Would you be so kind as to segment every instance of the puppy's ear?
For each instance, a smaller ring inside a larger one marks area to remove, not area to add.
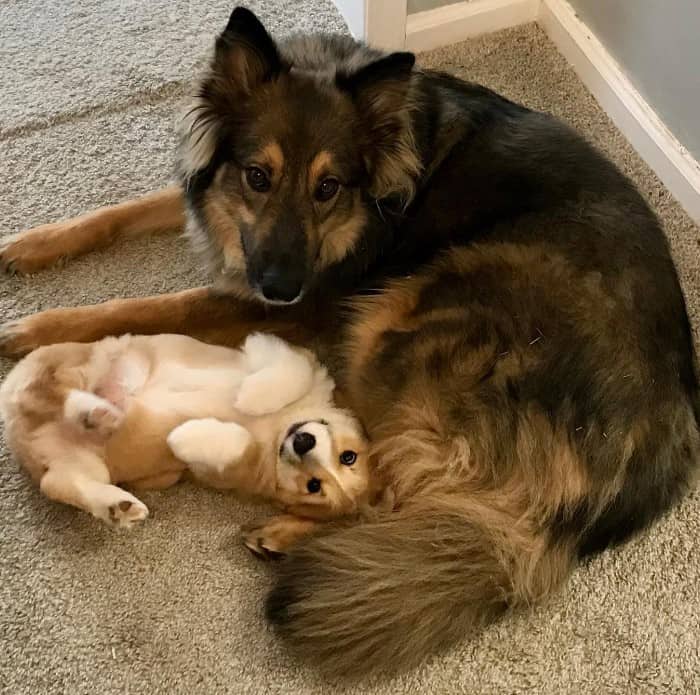
[[[416,151],[409,117],[411,77],[415,61],[414,53],[396,52],[377,60],[350,74],[340,73],[336,74],[336,85],[351,96],[357,106],[358,114],[364,122],[364,130],[367,134],[364,156],[372,182],[370,193],[378,199],[397,193],[408,203],[415,189],[415,179],[422,168]]]
[[[227,77],[234,88],[248,94],[258,85],[276,76],[281,71],[281,63],[277,48],[272,38],[258,19],[250,10],[242,7],[235,7],[224,31],[217,39],[215,49],[214,69]]]

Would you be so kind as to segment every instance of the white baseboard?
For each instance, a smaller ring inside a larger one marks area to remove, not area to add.
[[[507,28],[536,20],[538,11],[539,0],[472,0],[468,2],[459,2],[434,9],[408,15],[406,23],[406,50],[419,52],[462,41],[474,36]]]
[[[569,3],[564,0],[542,0],[538,21],[562,54],[572,65],[583,82],[624,135],[693,219],[700,222],[700,165],[667,128],[656,113],[635,88],[606,49],[578,17]]]

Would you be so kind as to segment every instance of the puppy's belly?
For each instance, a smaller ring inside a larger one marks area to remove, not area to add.
[[[186,419],[193,418],[214,417],[222,419],[229,419],[235,416],[234,406],[240,385],[244,376],[240,370],[219,368],[211,369],[195,369],[173,365],[164,365],[159,367],[153,377],[136,397],[139,401],[156,410],[173,412]]]
[[[126,400],[126,416],[122,427],[111,437],[106,449],[106,460],[113,482],[130,482],[183,470],[186,466],[175,458],[167,445],[167,437],[174,428],[188,420],[211,417],[226,421],[237,420],[233,406],[243,375],[238,369],[213,368],[205,369],[190,368],[174,363],[159,364],[153,371],[145,384]]]

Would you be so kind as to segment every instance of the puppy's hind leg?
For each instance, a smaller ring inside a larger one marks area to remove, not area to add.
[[[63,459],[53,462],[40,481],[40,490],[49,498],[84,510],[111,526],[122,528],[131,528],[148,517],[148,508],[134,496],[115,485],[110,484],[109,471],[100,457],[93,452],[83,449],[72,449],[70,455],[66,452]]]
[[[75,389],[71,389],[66,398],[64,405],[64,418],[88,430],[94,431],[100,435],[106,437],[112,434],[121,424],[124,418],[124,412],[109,401],[91,392]]]

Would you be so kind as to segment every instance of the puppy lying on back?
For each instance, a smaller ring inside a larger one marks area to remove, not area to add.
[[[240,350],[211,346],[181,335],[125,336],[89,344],[67,343],[39,348],[16,365],[0,388],[0,413],[4,419],[8,444],[47,497],[77,507],[114,526],[128,527],[147,518],[148,510],[141,500],[116,485],[123,482],[134,488],[162,488],[173,484],[186,474],[205,484],[273,501],[295,516],[326,520],[356,512],[371,494],[366,442],[360,424],[353,416],[333,404],[334,382],[312,354],[270,335],[252,334]]]

